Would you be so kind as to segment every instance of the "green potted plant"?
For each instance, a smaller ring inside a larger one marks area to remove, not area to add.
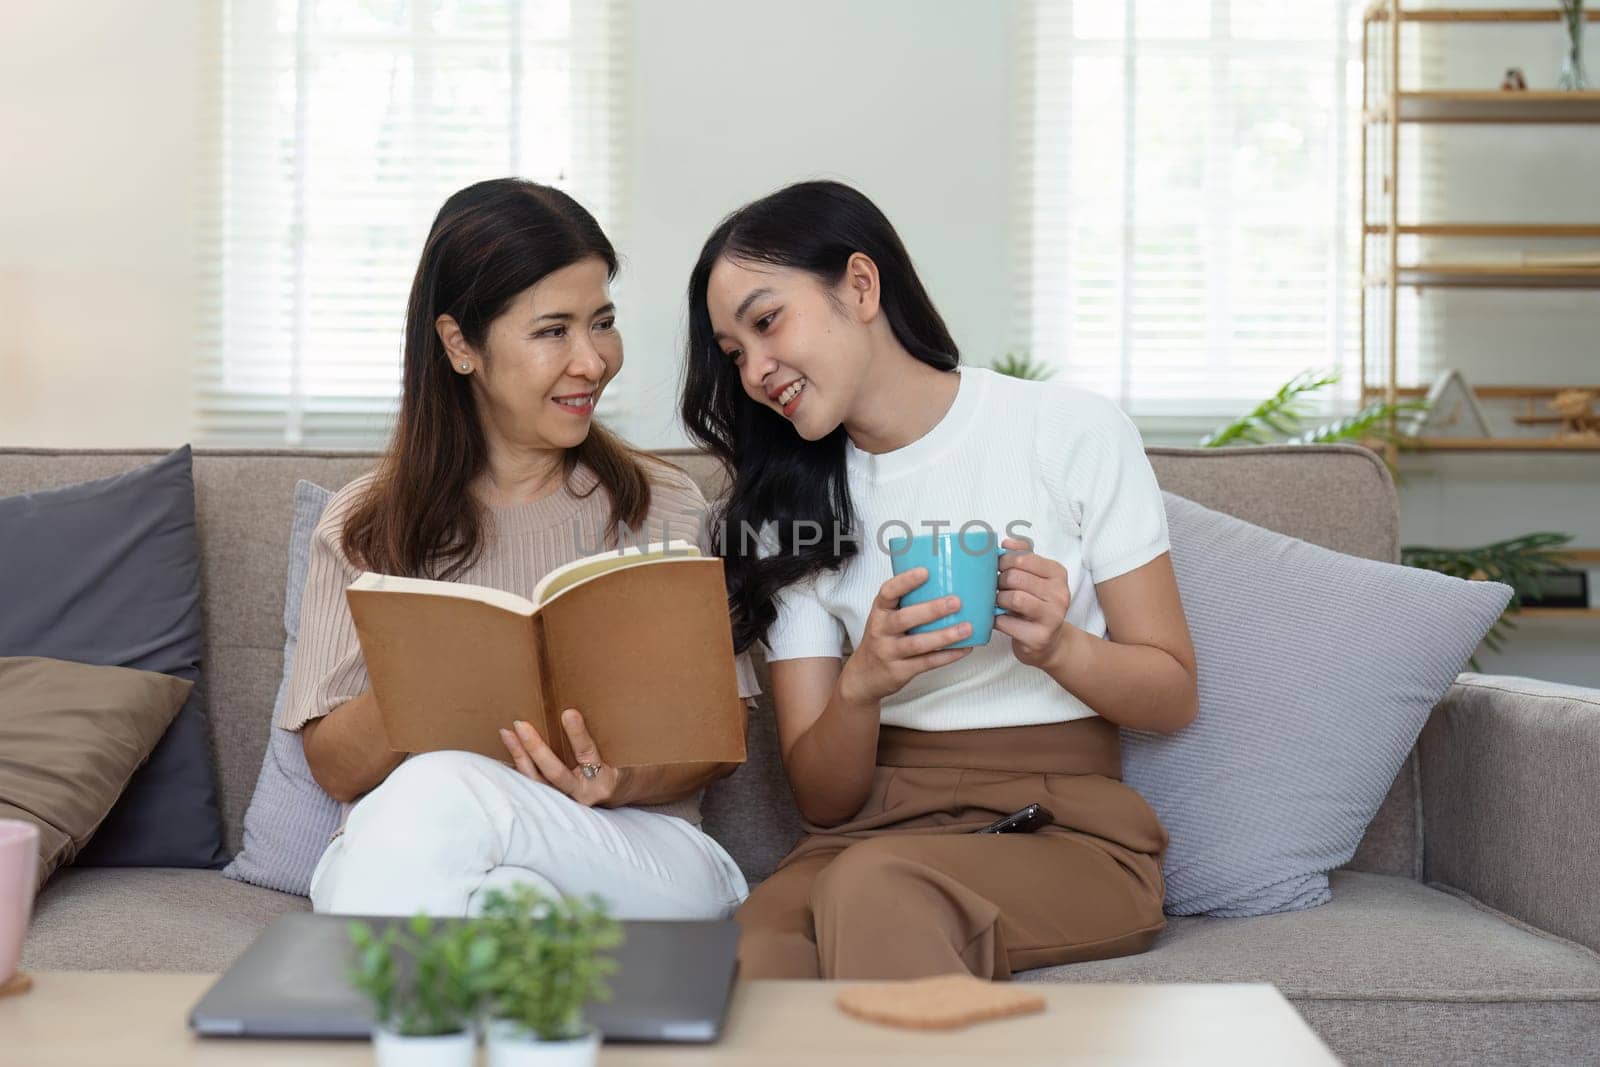
[[[610,994],[604,978],[615,970],[616,961],[602,952],[621,943],[622,931],[597,897],[550,899],[523,885],[508,892],[496,890],[486,896],[480,924],[496,948],[487,985],[487,1005],[491,1018],[486,1029],[490,1067],[588,1067],[596,1061],[601,1034],[585,1020],[583,1009],[591,1001],[607,999]]]
[[[991,369],[1000,374],[1027,380],[1043,381],[1054,375],[1054,369],[1043,363],[1036,363],[1026,352],[1020,353],[1008,352],[991,364]]]
[[[378,1067],[472,1067],[476,1050],[475,1014],[484,994],[496,955],[496,946],[472,921],[440,924],[420,914],[405,922],[392,924],[378,934],[365,922],[351,923],[349,933],[357,958],[348,972],[349,982],[371,1000],[376,1018],[372,1037]]]

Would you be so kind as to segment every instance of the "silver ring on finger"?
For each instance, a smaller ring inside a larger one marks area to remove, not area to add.
[[[585,780],[592,780],[598,777],[602,769],[600,764],[584,762],[579,764],[579,771]]]

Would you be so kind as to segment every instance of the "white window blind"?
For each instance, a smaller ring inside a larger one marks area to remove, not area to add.
[[[1019,59],[1017,348],[1057,370],[1055,377],[1109,395],[1135,416],[1233,416],[1306,368],[1345,368],[1341,401],[1353,398],[1359,323],[1355,240],[1359,191],[1359,50],[1349,42],[1356,23],[1346,0],[1030,0],[1023,8]]]
[[[365,446],[383,443],[397,405],[407,295],[429,224],[450,193],[482,179],[513,175],[560,186],[585,204],[619,245],[618,193],[624,90],[619,52],[620,0],[226,0],[213,11],[213,108],[207,115],[200,234],[200,341],[196,390],[198,436],[211,443]],[[627,399],[617,382],[606,391],[609,420],[626,420]]]

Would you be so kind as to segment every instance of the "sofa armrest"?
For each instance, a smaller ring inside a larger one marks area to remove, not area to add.
[[[1600,746],[1600,690],[1543,682],[1523,677],[1462,674],[1432,714],[1419,742],[1425,880],[1449,885],[1525,923],[1600,950]]]

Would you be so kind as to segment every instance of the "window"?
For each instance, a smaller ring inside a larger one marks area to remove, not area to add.
[[[208,115],[200,263],[201,346],[196,387],[198,435],[210,443],[370,446],[383,443],[398,397],[406,298],[427,229],[446,196],[482,178],[516,175],[560,186],[586,204],[616,241],[622,89],[615,40],[619,29],[614,0],[227,0],[215,9],[214,110]],[[625,417],[627,400],[613,385],[606,394],[612,413]]]
[[[1348,42],[1359,15],[1342,0],[1031,0],[1023,9],[1020,45],[1016,348],[1057,369],[1055,377],[1112,396],[1133,416],[1233,416],[1306,368],[1341,367],[1345,403],[1357,396],[1358,286],[1355,244],[1359,194],[1359,49]]]

